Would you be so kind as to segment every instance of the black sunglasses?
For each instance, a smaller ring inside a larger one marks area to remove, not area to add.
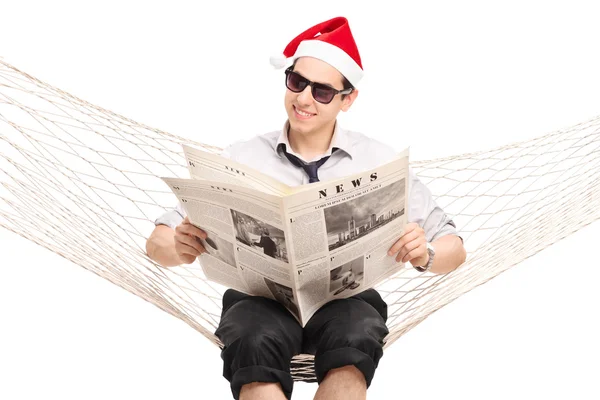
[[[298,93],[304,91],[307,86],[311,86],[311,92],[314,99],[318,102],[324,104],[329,104],[337,94],[348,94],[352,92],[354,88],[339,90],[324,84],[310,81],[290,68],[285,70],[286,78],[286,86],[291,92]]]

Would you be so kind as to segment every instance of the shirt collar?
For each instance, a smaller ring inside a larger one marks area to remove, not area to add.
[[[275,149],[279,157],[283,156],[283,151],[286,151],[306,162],[314,161],[327,156],[331,156],[332,152],[334,148],[344,151],[351,159],[353,156],[352,148],[346,131],[340,127],[338,122],[336,121],[333,135],[330,146],[326,152],[318,157],[314,160],[305,160],[298,154],[293,151],[288,139],[289,124],[289,120],[285,122],[285,123],[275,145]]]

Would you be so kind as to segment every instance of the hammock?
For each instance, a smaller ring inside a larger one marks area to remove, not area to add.
[[[218,153],[221,149],[152,128],[91,104],[51,86],[0,60],[0,225],[52,251],[123,288],[187,323],[218,346],[223,346],[214,335],[221,314],[221,297],[226,288],[206,280],[198,263],[168,268],[159,267],[145,255],[145,241],[154,227],[153,220],[177,201],[159,176],[189,177],[180,145],[187,144]],[[432,192],[437,202],[456,222],[468,253],[467,261],[455,271],[444,275],[420,273],[408,267],[376,287],[389,306],[387,347],[434,312],[464,294],[600,217],[600,121],[599,117],[570,128],[525,141],[479,152],[425,161],[411,161],[411,167]],[[296,381],[314,381],[313,356],[300,354],[292,360],[292,374]]]

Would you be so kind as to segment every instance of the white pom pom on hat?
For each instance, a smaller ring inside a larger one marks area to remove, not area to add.
[[[283,54],[271,56],[270,63],[277,69],[283,68],[288,62],[304,56],[317,58],[331,65],[346,77],[355,88],[364,74],[361,59],[347,20],[343,17],[336,17],[318,24],[304,31],[290,42],[284,50]]]
[[[277,69],[279,69],[283,68],[287,64],[288,60],[286,56],[282,54],[280,55],[275,55],[270,57],[270,61],[271,65]]]

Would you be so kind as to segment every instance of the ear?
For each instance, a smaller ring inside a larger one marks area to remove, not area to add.
[[[358,89],[354,89],[350,94],[346,95],[346,96],[342,102],[341,110],[344,112],[348,111],[355,100],[359,93]]]

